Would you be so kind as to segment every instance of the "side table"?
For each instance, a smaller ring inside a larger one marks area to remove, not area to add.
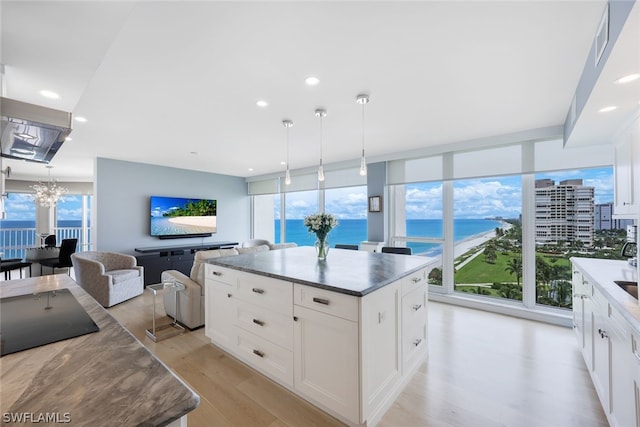
[[[146,335],[155,342],[174,336],[182,334],[185,329],[177,323],[178,303],[178,292],[183,291],[186,287],[181,283],[176,281],[174,282],[166,282],[147,286],[145,289],[149,291],[153,294],[153,311],[152,328],[146,330]],[[165,294],[169,292],[176,292],[175,303],[175,307],[176,319],[172,322],[168,324],[156,325],[156,296]]]

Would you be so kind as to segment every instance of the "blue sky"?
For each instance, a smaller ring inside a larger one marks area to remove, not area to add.
[[[519,176],[510,176],[456,181],[454,185],[454,206],[456,218],[479,218],[500,216],[507,217],[518,217],[521,209],[521,180]],[[442,204],[441,183],[413,184],[406,186],[407,219],[439,219],[442,215]],[[340,219],[365,219],[367,214],[367,203],[366,186],[326,190],[326,211],[335,215]],[[536,179],[548,178],[558,182],[565,179],[583,178],[583,185],[595,187],[595,204],[613,202],[613,167],[605,168],[585,169],[537,174]],[[35,205],[30,194],[11,194],[5,201],[8,220],[35,220]],[[287,217],[291,219],[301,219],[308,214],[317,212],[317,196],[315,191],[288,194],[288,206]],[[82,197],[78,195],[65,196],[65,201],[58,204],[58,217],[62,220],[81,220]]]
[[[5,209],[7,213],[7,220],[30,220],[35,221],[35,203],[31,194],[20,193],[10,193],[7,199],[5,199]],[[81,220],[82,216],[82,196],[78,195],[68,195],[64,197],[64,201],[58,201],[58,220]]]
[[[456,218],[481,218],[501,216],[507,218],[516,218],[520,215],[522,203],[521,194],[521,176],[508,176],[478,179],[460,180],[454,182],[454,214]],[[407,219],[442,219],[442,187],[440,182],[434,183],[412,184],[406,185],[406,205]],[[553,179],[556,183],[568,179],[583,179],[583,185],[595,187],[595,204],[613,202],[613,167],[604,168],[584,169],[536,174],[535,179]],[[326,202],[326,212],[334,214],[340,219],[365,219],[367,214],[367,202],[366,187],[327,190]],[[287,219],[301,219],[308,214],[317,212],[317,196],[315,191],[287,193]],[[280,208],[276,206],[276,218]]]

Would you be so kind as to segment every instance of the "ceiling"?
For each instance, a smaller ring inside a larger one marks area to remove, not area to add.
[[[4,96],[66,111],[87,118],[87,123],[75,123],[71,138],[53,158],[51,176],[64,180],[91,180],[96,156],[246,177],[283,171],[286,158],[286,132],[281,120],[294,120],[289,133],[289,163],[292,170],[318,165],[320,143],[320,123],[313,113],[318,106],[328,109],[323,122],[323,163],[358,161],[362,142],[362,107],[354,101],[360,92],[371,95],[365,110],[365,146],[368,159],[382,159],[394,153],[563,124],[600,20],[606,1],[442,1],[268,2],[162,1],[154,2],[1,1],[1,63],[5,65]],[[14,180],[46,176],[45,165],[3,159],[12,168]],[[45,89],[60,93],[60,99],[45,99],[39,92]],[[312,88],[304,83],[306,76],[317,76],[321,82]],[[267,100],[267,108],[256,107],[257,100]]]

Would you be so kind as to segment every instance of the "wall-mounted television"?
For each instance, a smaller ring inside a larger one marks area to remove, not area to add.
[[[217,232],[217,201],[209,199],[151,196],[150,201],[150,235],[163,239],[190,237],[208,237]]]

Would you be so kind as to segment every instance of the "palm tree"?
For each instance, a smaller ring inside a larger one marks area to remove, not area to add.
[[[521,258],[515,257],[517,258],[512,258],[508,263],[506,268],[505,269],[508,273],[517,275],[516,276],[518,288],[520,285],[520,279],[522,275],[522,262]]]

